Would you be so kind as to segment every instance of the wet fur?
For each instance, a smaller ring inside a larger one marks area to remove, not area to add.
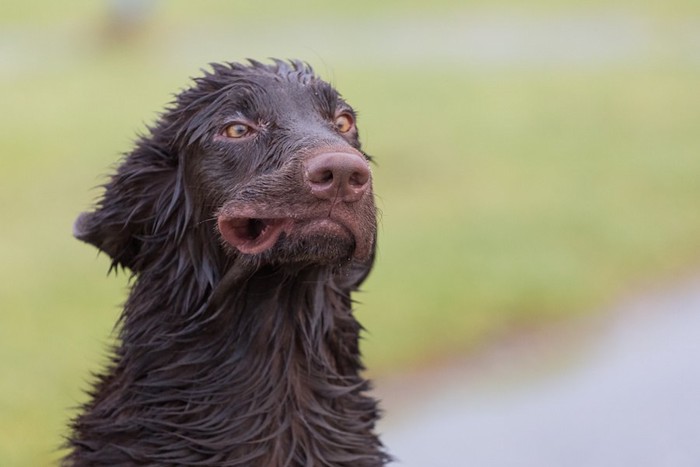
[[[276,61],[272,64],[218,64],[181,94],[146,136],[141,137],[110,179],[95,210],[78,217],[74,234],[112,257],[112,269],[131,269],[134,283],[120,319],[118,340],[110,363],[97,380],[80,415],[73,422],[64,465],[349,466],[381,466],[389,460],[373,430],[378,414],[376,402],[367,394],[370,385],[362,376],[358,340],[361,327],[352,315],[350,295],[366,277],[372,265],[376,229],[374,205],[370,199],[343,215],[359,219],[356,235],[369,237],[370,253],[364,258],[353,258],[348,245],[288,238],[263,255],[245,257],[224,244],[216,228],[216,216],[224,209],[235,209],[237,202],[255,202],[267,211],[325,209],[306,199],[297,181],[298,165],[309,151],[327,146],[347,145],[361,152],[357,134],[342,138],[322,124],[338,105],[348,106],[329,85],[318,79],[306,64]],[[236,158],[216,136],[222,117],[245,107],[247,114],[279,123],[250,145],[237,147]],[[268,109],[282,93],[290,94],[282,109]],[[296,104],[303,107],[300,117],[286,118]],[[306,119],[312,107],[319,115]]]

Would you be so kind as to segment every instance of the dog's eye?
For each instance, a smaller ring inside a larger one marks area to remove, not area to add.
[[[227,126],[224,131],[224,135],[230,138],[236,139],[241,138],[248,135],[252,131],[250,127],[242,123],[234,123]]]
[[[353,117],[349,114],[344,113],[336,117],[334,123],[336,129],[341,133],[346,133],[352,129],[354,125]]]

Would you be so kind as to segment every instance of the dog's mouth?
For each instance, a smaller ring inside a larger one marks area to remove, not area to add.
[[[217,225],[221,240],[235,251],[244,255],[254,256],[263,255],[258,259],[284,262],[305,261],[324,263],[333,262],[344,259],[366,260],[372,253],[374,244],[373,211],[369,209],[365,212],[347,208],[343,205],[332,209],[326,207],[290,206],[280,209],[265,205],[251,205],[247,203],[230,203],[221,209],[217,215]],[[273,256],[266,255],[273,252]]]
[[[221,216],[218,220],[218,227],[224,240],[233,247],[245,254],[257,254],[265,251],[273,247],[283,232],[293,225],[291,219],[272,219],[237,217],[227,217]]]
[[[328,217],[305,219],[279,218],[256,218],[220,216],[218,220],[218,228],[223,238],[228,244],[244,254],[254,255],[264,252],[273,248],[283,234],[292,235],[296,238],[316,238],[317,240],[330,241],[335,238],[339,241],[353,241],[354,235],[342,222]]]

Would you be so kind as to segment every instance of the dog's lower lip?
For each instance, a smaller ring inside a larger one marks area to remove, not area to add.
[[[219,230],[224,240],[242,253],[249,254],[255,254],[266,250],[272,247],[290,222],[289,220],[283,219],[272,219],[237,217],[229,217],[221,216],[218,220],[218,224]]]
[[[304,235],[314,232],[323,231],[328,235],[352,235],[351,231],[341,222],[335,219],[328,217],[310,218],[306,219],[278,218],[236,217],[220,216],[218,220],[218,227],[223,239],[232,247],[245,254],[258,254],[272,248],[283,233],[291,234],[293,232]]]
[[[251,241],[255,240],[264,234],[266,230],[275,221],[253,218],[248,219],[244,218],[239,219],[232,219],[231,224],[241,238]]]

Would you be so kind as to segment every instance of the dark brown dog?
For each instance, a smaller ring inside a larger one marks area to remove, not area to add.
[[[378,415],[375,401],[367,395],[368,382],[362,378],[358,342],[360,326],[352,315],[350,295],[370,272],[375,252],[376,218],[368,156],[360,149],[354,111],[333,88],[302,63],[276,61],[270,65],[258,63],[216,65],[182,94],[124,160],[108,183],[95,211],[80,215],[75,226],[75,236],[98,247],[113,259],[112,269],[130,268],[135,279],[122,315],[119,338],[111,364],[98,381],[84,410],[74,421],[65,465],[351,466],[381,466],[389,460],[373,430]]]

